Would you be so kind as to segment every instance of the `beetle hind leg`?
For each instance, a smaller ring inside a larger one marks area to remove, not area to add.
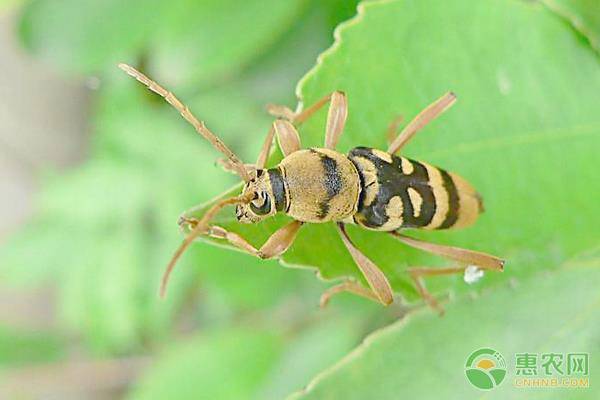
[[[389,147],[393,142],[397,135],[397,133],[399,126],[402,122],[403,120],[403,116],[401,115],[397,115],[389,124],[386,133],[386,140]]]
[[[444,309],[437,300],[427,289],[423,280],[424,277],[431,276],[449,275],[463,272],[466,267],[453,267],[443,268],[421,267],[413,267],[406,270],[409,272],[410,276],[413,281],[418,292],[425,302],[434,310],[438,312],[440,316],[444,314]]]
[[[408,246],[454,261],[459,263],[459,266],[453,267],[439,268],[419,267],[409,268],[408,271],[418,291],[424,300],[434,309],[443,314],[443,309],[432,295],[426,289],[423,281],[423,277],[432,276],[449,275],[463,272],[470,266],[476,267],[481,270],[485,270],[502,271],[504,266],[504,260],[494,256],[481,252],[428,242],[403,235],[396,231],[389,232],[389,234]]]
[[[397,136],[390,144],[387,151],[388,153],[393,154],[397,153],[405,144],[409,142],[416,133],[430,122],[436,118],[453,105],[456,100],[455,93],[449,92],[444,95],[428,106],[415,117]]]
[[[401,242],[411,247],[451,260],[467,265],[473,265],[485,269],[499,271],[503,271],[505,261],[497,257],[481,252],[457,247],[438,244],[417,239],[404,235],[396,231],[388,232]]]

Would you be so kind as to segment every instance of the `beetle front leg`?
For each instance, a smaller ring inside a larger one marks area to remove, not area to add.
[[[216,164],[220,167],[226,172],[237,174],[237,169],[236,165],[232,163],[229,159],[225,158],[220,158],[216,160]],[[253,176],[252,175],[256,169],[256,167],[252,164],[244,164],[244,166],[249,176]]]
[[[288,155],[301,149],[301,144],[298,132],[292,123],[287,120],[282,119],[278,119],[273,123],[273,127],[278,139],[279,146],[284,156],[288,156]]]
[[[272,116],[279,119],[285,119],[291,121],[296,117],[296,113],[286,106],[269,103],[266,107],[267,112]]]
[[[295,239],[299,230],[303,223],[295,220],[275,231],[259,249],[256,248],[243,237],[235,232],[230,232],[219,226],[214,225],[209,227],[207,235],[211,237],[225,240],[237,248],[262,259],[268,259],[280,256],[289,248]],[[188,218],[184,222],[193,226],[195,219]]]
[[[335,91],[323,97],[313,104],[301,112],[295,113],[286,107],[272,104],[267,106],[267,109],[270,114],[282,120],[288,121],[296,126],[300,125],[309,118],[326,104],[330,102],[327,119],[325,141],[325,147],[331,149],[335,148],[340,137],[343,132],[347,116],[347,99],[345,94],[340,91]]]

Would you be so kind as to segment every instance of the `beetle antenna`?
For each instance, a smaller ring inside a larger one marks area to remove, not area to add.
[[[172,106],[194,127],[196,131],[212,144],[214,148],[221,152],[230,160],[235,171],[246,183],[251,179],[242,161],[215,135],[204,125],[204,123],[196,118],[185,104],[180,101],[173,93],[169,91],[134,68],[121,62],[118,67],[144,85],[150,90],[156,93],[162,97]]]
[[[196,225],[186,237],[171,259],[162,277],[160,288],[160,297],[165,298],[166,290],[170,276],[177,262],[181,256],[195,239],[206,232],[208,227],[208,223],[224,206],[235,204],[245,204],[250,202],[253,197],[253,193],[247,193],[247,194],[225,199],[213,205],[203,216],[197,223]]]

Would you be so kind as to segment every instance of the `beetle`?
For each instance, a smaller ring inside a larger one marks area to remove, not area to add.
[[[348,111],[346,95],[339,90],[329,94],[301,112],[295,112],[284,106],[269,105],[268,112],[277,118],[271,126],[255,165],[246,165],[173,94],[129,65],[119,64],[120,68],[171,104],[198,132],[226,157],[223,161],[225,167],[239,176],[244,182],[241,195],[219,200],[199,219],[183,215],[178,224],[188,230],[186,237],[169,262],[161,283],[161,296],[164,296],[169,276],[180,256],[198,236],[204,235],[223,240],[248,253],[264,259],[279,257],[292,245],[301,226],[306,223],[335,223],[342,241],[367,282],[368,288],[353,280],[347,280],[328,289],[321,297],[321,305],[325,305],[334,294],[347,291],[387,305],[393,303],[393,291],[384,273],[356,247],[344,227],[351,224],[390,235],[406,245],[459,262],[457,267],[439,268],[416,267],[407,269],[416,288],[426,303],[442,313],[443,309],[425,287],[423,277],[464,272],[467,267],[503,271],[504,260],[486,253],[433,243],[405,236],[401,231],[410,228],[432,230],[461,228],[473,224],[483,210],[482,198],[464,178],[428,164],[396,155],[403,146],[422,128],[454,104],[456,97],[453,93],[447,93],[422,111],[396,135],[400,119],[393,120],[388,129],[389,148],[385,151],[367,147],[354,147],[347,155],[336,151],[335,147],[344,129]],[[227,205],[235,205],[237,220],[241,223],[257,223],[278,213],[285,213],[294,220],[273,233],[260,248],[256,248],[240,235],[209,223]],[[329,102],[324,148],[302,149],[297,127]],[[275,137],[284,156],[280,163],[271,169],[265,167]]]

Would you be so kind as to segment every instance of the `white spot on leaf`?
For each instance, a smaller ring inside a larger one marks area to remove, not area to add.
[[[503,95],[508,95],[511,91],[512,87],[512,83],[509,78],[505,70],[500,68],[497,72],[497,82],[499,90],[499,92]]]
[[[464,272],[464,281],[468,284],[472,284],[476,282],[483,277],[484,273],[485,272],[478,267],[474,265],[468,265]]]

